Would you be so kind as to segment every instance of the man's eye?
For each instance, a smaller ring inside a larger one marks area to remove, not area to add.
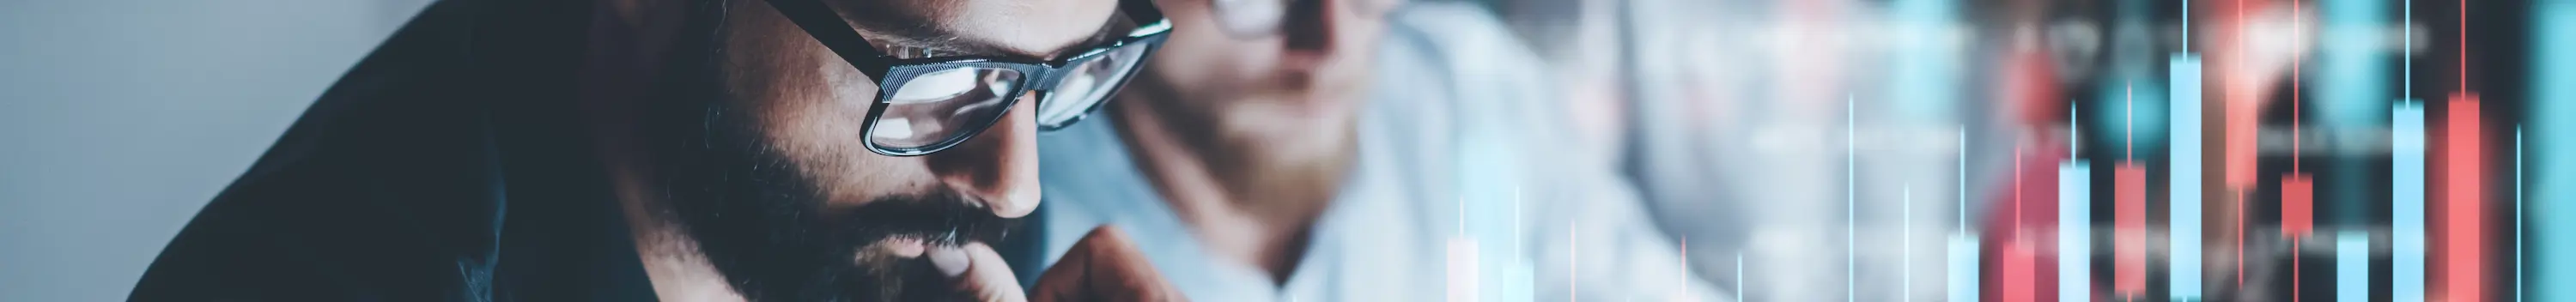
[[[971,69],[959,68],[939,71],[916,77],[898,87],[890,103],[903,104],[941,101],[951,99],[969,92],[978,86],[978,75]]]

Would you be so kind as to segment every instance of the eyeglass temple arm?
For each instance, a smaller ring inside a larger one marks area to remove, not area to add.
[[[815,39],[839,56],[873,79],[883,79],[891,66],[885,54],[880,51],[860,35],[832,9],[815,0],[767,0],[768,3]]]

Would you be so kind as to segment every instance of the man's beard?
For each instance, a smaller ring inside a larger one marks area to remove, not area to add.
[[[999,242],[1013,222],[995,215],[982,204],[954,191],[937,190],[921,193],[880,197],[852,207],[830,207],[829,196],[800,166],[764,139],[762,124],[746,105],[764,100],[736,97],[726,87],[762,87],[724,83],[723,48],[713,47],[724,40],[720,15],[711,22],[698,23],[706,45],[679,45],[683,50],[663,73],[660,93],[648,100],[645,140],[650,142],[662,213],[655,216],[673,219],[696,244],[696,250],[721,273],[735,291],[753,301],[951,301],[963,298],[953,283],[924,257],[901,257],[870,251],[870,245],[889,239],[913,239],[932,246],[954,247],[965,242]]]
[[[951,248],[967,242],[999,242],[1011,222],[993,215],[991,211],[950,193],[880,197],[856,207],[827,209],[820,194],[799,187],[809,187],[802,177],[775,174],[794,174],[792,165],[772,164],[756,170],[747,165],[733,170],[684,173],[663,178],[669,191],[664,200],[701,253],[739,293],[754,301],[962,301],[951,281],[923,257],[901,257],[876,251],[870,245],[889,239],[912,239],[926,244]]]
[[[1000,242],[1011,222],[992,215],[992,211],[952,193],[878,197],[858,207],[828,208],[823,197],[789,163],[756,152],[743,158],[771,163],[734,166],[726,171],[691,171],[663,174],[665,195],[662,201],[696,244],[697,250],[719,271],[737,292],[754,301],[962,301],[951,281],[923,257],[900,257],[873,250],[871,245],[890,239],[910,239],[931,245],[951,248],[967,242]],[[731,161],[705,157],[699,165]]]

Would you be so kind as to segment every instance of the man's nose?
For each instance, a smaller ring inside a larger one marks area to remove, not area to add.
[[[1022,95],[1004,117],[982,132],[958,146],[925,156],[930,169],[944,183],[983,202],[999,216],[1009,218],[1022,217],[1037,208],[1041,194],[1037,169],[1039,164],[1036,151],[1034,114],[1036,98],[1034,93]]]
[[[1282,21],[1280,31],[1284,36],[1285,48],[1292,52],[1302,52],[1312,56],[1329,57],[1336,46],[1338,28],[1347,16],[1340,13],[1346,12],[1344,0],[1303,0],[1291,2],[1288,13]]]

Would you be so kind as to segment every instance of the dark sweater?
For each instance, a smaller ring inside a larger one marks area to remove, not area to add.
[[[652,301],[654,297],[601,168],[578,124],[576,80],[591,14],[589,2],[576,0],[450,0],[433,4],[329,88],[256,164],[211,202],[173,240],[140,280],[129,299],[144,301]]]

